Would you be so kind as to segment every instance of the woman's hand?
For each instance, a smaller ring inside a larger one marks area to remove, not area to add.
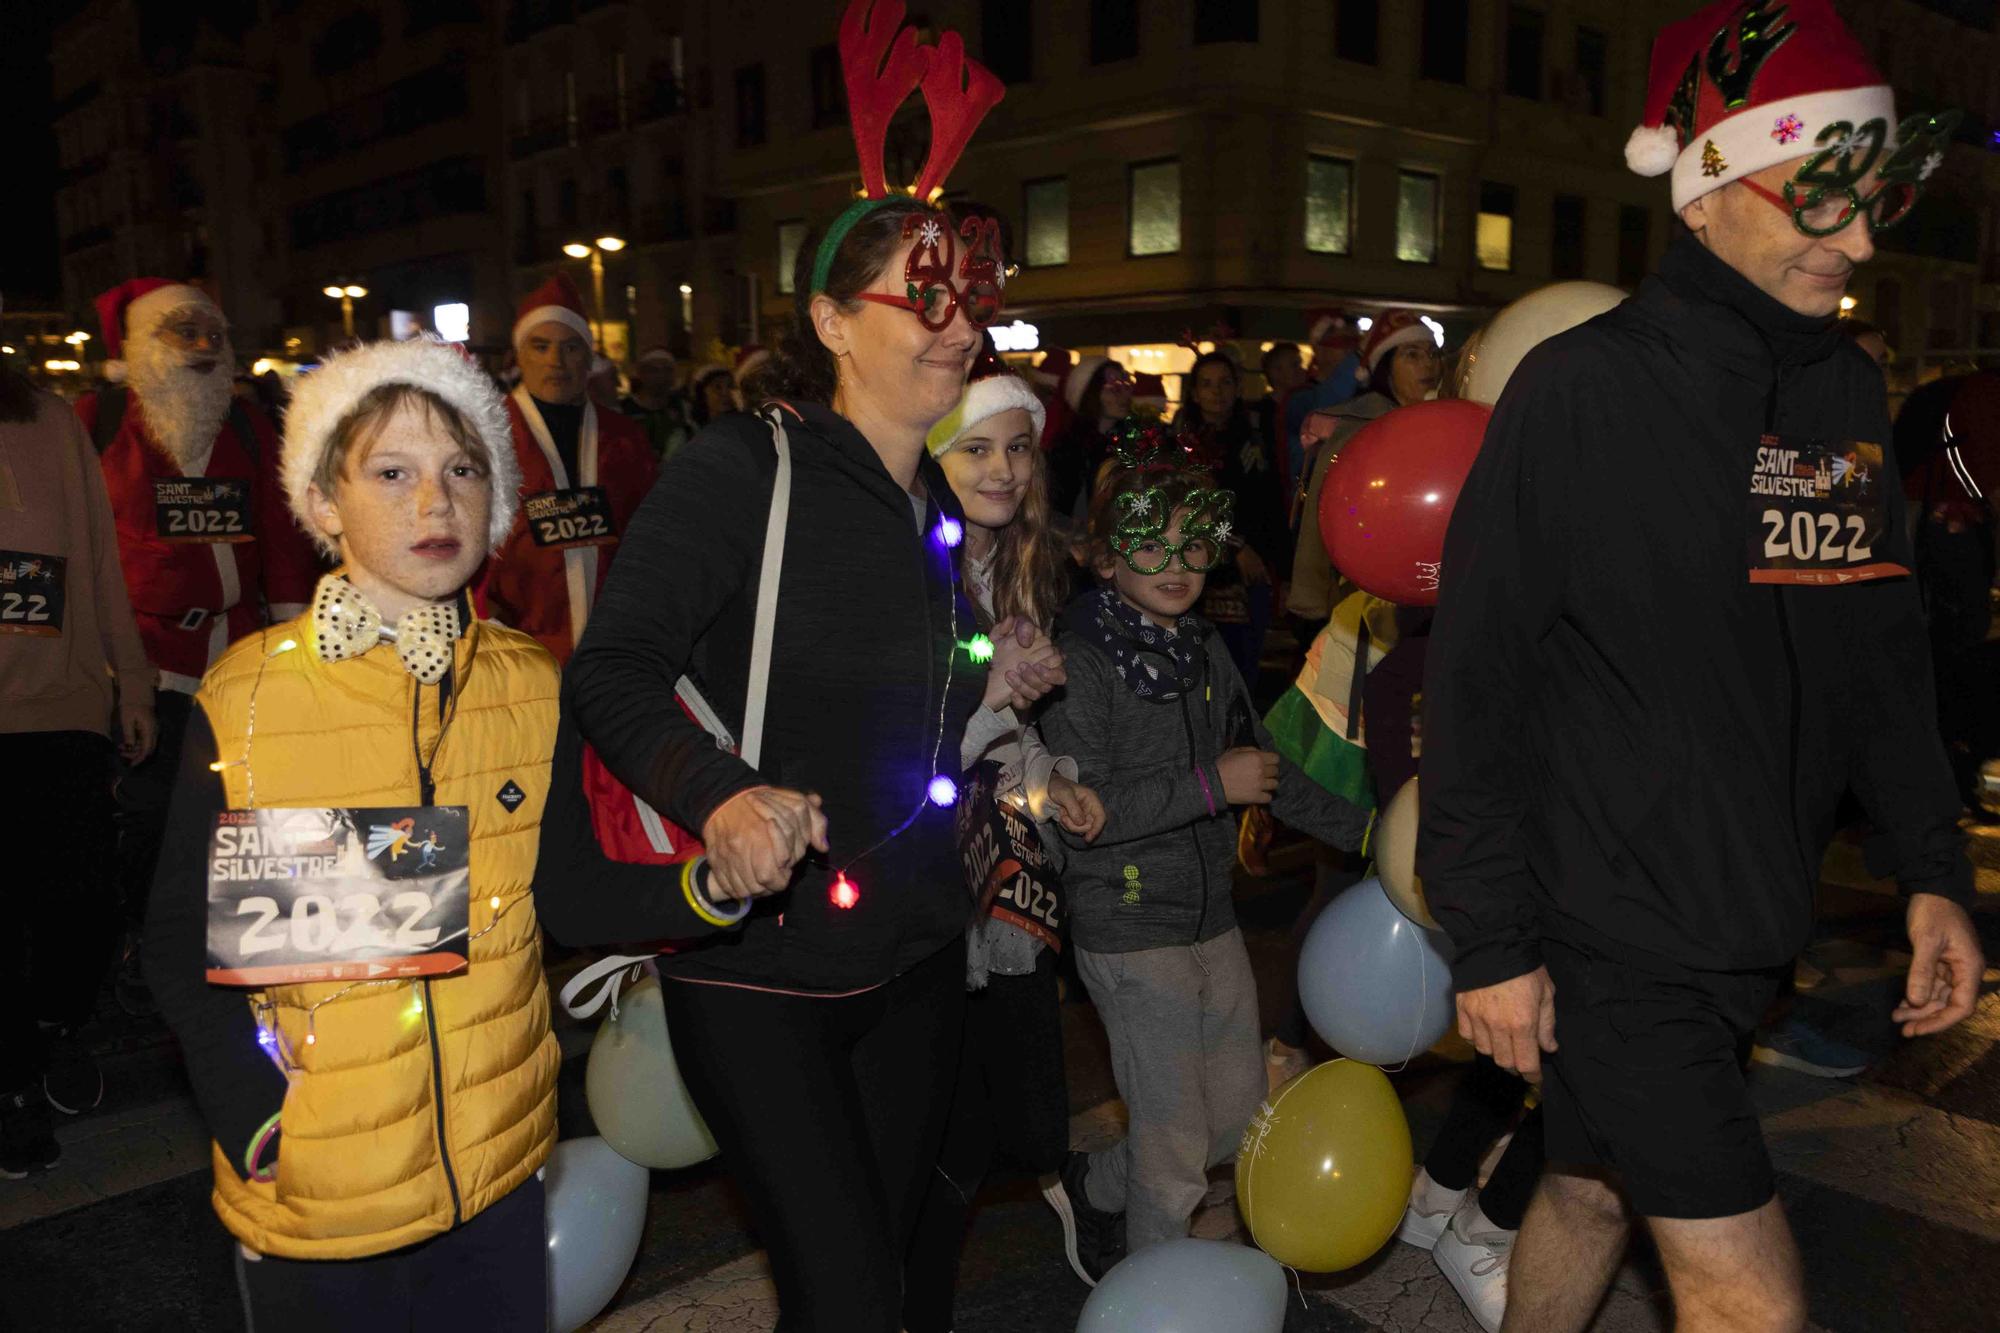
[[[731,798],[710,815],[701,832],[710,866],[709,891],[715,899],[745,900],[780,892],[788,886],[794,867],[809,849],[828,852],[827,823],[818,794],[766,786],[748,789]]]
[[[1065,829],[1082,837],[1088,843],[1094,842],[1105,826],[1107,815],[1101,799],[1093,789],[1075,782],[1060,773],[1050,775],[1048,786],[1048,798],[1055,807],[1058,822]]]
[[[983,703],[990,710],[1008,706],[1024,711],[1066,680],[1062,655],[1044,631],[1025,618],[1010,617],[995,626],[990,636],[994,646]]]
[[[119,754],[127,765],[137,765],[152,755],[157,739],[157,723],[154,707],[150,704],[129,704],[121,702],[118,709],[120,728]]]

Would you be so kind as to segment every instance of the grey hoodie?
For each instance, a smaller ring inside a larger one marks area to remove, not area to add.
[[[1237,827],[1215,761],[1234,745],[1270,746],[1270,739],[1222,642],[1207,622],[1187,616],[1179,633],[1197,636],[1196,683],[1178,698],[1162,703],[1141,698],[1128,687],[1096,631],[1100,594],[1086,594],[1070,608],[1061,639],[1068,684],[1040,725],[1050,750],[1075,758],[1081,783],[1096,790],[1108,813],[1104,831],[1093,845],[1064,832],[1064,875],[1074,942],[1091,952],[1128,952],[1203,942],[1236,925],[1231,894]],[[1280,759],[1280,786],[1271,810],[1283,822],[1339,848],[1359,848],[1371,815],[1319,787],[1292,763]],[[1128,637],[1118,647],[1142,669],[1149,662],[1171,675],[1172,659]]]

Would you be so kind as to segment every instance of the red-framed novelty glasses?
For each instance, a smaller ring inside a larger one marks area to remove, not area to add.
[[[1886,119],[1876,118],[1857,128],[1847,121],[1830,124],[1817,136],[1818,149],[1784,185],[1782,195],[1746,176],[1740,179],[1751,191],[1791,217],[1799,232],[1818,239],[1835,234],[1865,213],[1871,235],[1896,225],[1908,216],[1921,194],[1922,186],[1944,160],[1944,150],[1961,116],[1957,111],[1907,117],[1891,137]]]
[[[998,219],[987,217],[967,217],[957,229],[967,248],[953,279],[957,245],[947,219],[941,215],[910,218],[904,224],[904,237],[918,240],[905,265],[906,295],[871,292],[857,293],[858,299],[909,311],[931,332],[940,332],[950,325],[955,312],[962,310],[969,326],[983,331],[997,319],[1004,302],[1005,268],[1001,259]]]

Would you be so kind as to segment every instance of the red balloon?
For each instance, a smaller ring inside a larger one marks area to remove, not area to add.
[[[1317,515],[1324,544],[1336,570],[1373,595],[1401,605],[1435,605],[1446,529],[1452,510],[1483,439],[1492,409],[1469,400],[1443,399],[1396,408],[1358,431],[1329,465]]]

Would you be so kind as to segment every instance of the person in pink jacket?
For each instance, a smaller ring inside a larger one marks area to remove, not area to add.
[[[0,933],[0,1177],[17,1178],[54,1165],[61,1153],[52,1131],[53,1111],[75,1114],[94,1106],[103,1092],[99,1072],[72,1034],[91,1016],[95,996],[117,941],[111,786],[113,744],[130,763],[143,758],[155,745],[154,678],[131,613],[103,481],[86,434],[63,402],[0,364],[0,770],[10,775],[8,799],[0,803],[0,842],[10,850],[10,873],[0,877],[0,907],[10,926]]]

